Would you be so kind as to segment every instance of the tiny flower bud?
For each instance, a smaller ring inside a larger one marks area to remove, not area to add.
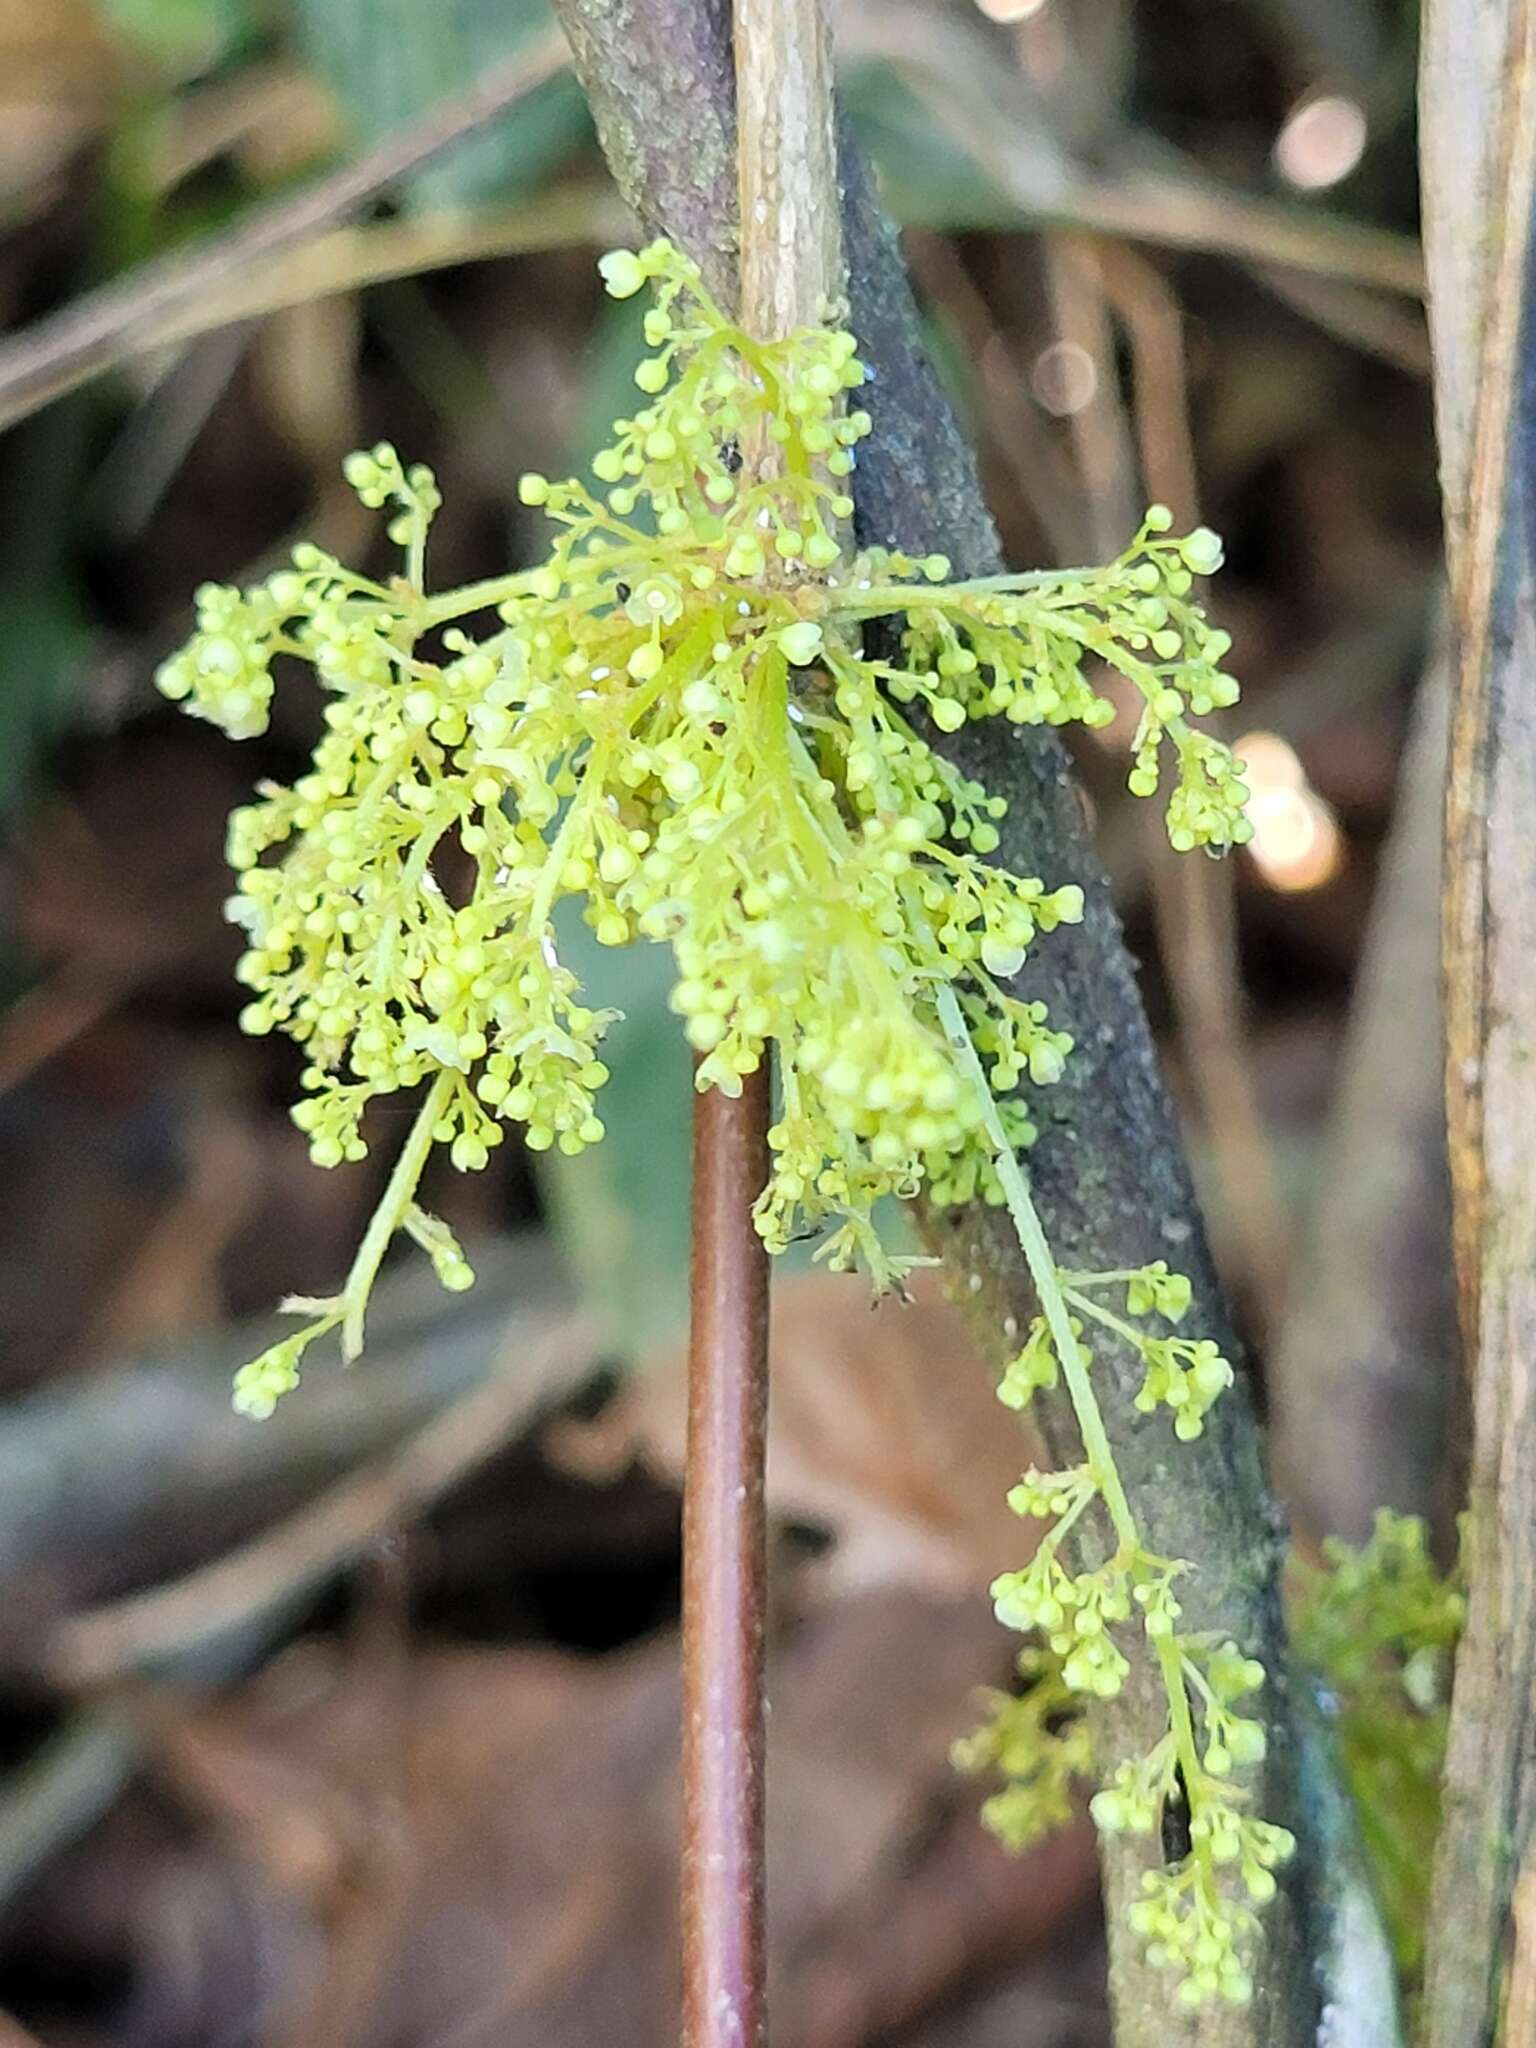
[[[599,260],[598,269],[609,295],[620,300],[632,297],[643,288],[648,276],[646,267],[632,251],[616,250],[606,254]]]
[[[808,665],[816,661],[822,650],[823,638],[821,626],[809,621],[800,621],[781,630],[777,637],[780,648],[791,663],[798,666]]]

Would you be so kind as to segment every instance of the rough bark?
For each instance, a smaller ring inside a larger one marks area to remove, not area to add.
[[[1469,1613],[1455,1678],[1425,1994],[1426,2048],[1479,2048],[1497,2038],[1512,1936],[1521,2000],[1529,1974],[1527,1915],[1518,1909],[1536,1874],[1536,1388],[1536,950],[1536,877],[1530,854],[1536,807],[1536,502],[1532,501],[1531,452],[1536,443],[1536,354],[1530,322],[1533,200],[1536,189],[1536,7],[1528,0],[1435,0],[1426,12],[1421,84],[1426,239],[1455,654],[1445,841],[1445,931],[1448,1127],[1459,1301],[1474,1423],[1468,1502]],[[1518,2048],[1511,2016],[1503,2038]]]

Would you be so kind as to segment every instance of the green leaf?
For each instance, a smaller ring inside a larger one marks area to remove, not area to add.
[[[866,61],[848,67],[841,94],[854,134],[876,163],[884,203],[903,225],[949,230],[1017,227],[1020,208],[939,125],[929,104],[886,63]],[[1030,138],[1031,152],[1040,156],[1039,182],[1042,192],[1053,191],[1063,175],[1057,152],[1045,137]]]
[[[102,10],[111,29],[122,39],[165,68],[180,75],[192,75],[208,69],[252,26],[245,0],[102,0]]]
[[[90,631],[72,592],[62,579],[48,579],[35,586],[16,583],[0,587],[0,646],[5,649],[4,673],[0,677],[0,818],[8,817],[29,792],[39,756],[63,728],[85,669],[91,641]]]
[[[575,474],[587,473],[591,452],[606,445],[618,418],[630,417],[646,400],[633,381],[636,367],[649,352],[643,338],[644,302],[638,298],[616,300],[603,296],[594,317],[581,391],[566,451],[566,465]],[[654,522],[648,503],[642,501],[631,516],[631,522],[645,532],[654,532]]]
[[[469,85],[477,75],[547,32],[552,18],[543,0],[293,0],[298,43],[307,60],[333,90],[354,139],[368,145]],[[565,73],[531,93],[488,128],[418,175],[408,187],[410,203],[426,210],[504,199],[541,184],[587,141],[591,132],[584,98],[572,75]]]
[[[692,1061],[680,1023],[667,1004],[676,973],[670,947],[642,942],[618,949],[601,946],[569,899],[556,914],[560,959],[582,979],[590,1005],[623,1010],[603,1042],[602,1056],[611,1073],[596,1103],[607,1131],[603,1141],[571,1161],[553,1150],[535,1161],[556,1234],[587,1299],[607,1315],[626,1353],[633,1359],[677,1337],[686,1322],[691,1162]]]

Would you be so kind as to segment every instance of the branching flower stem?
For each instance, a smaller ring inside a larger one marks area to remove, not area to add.
[[[364,1338],[364,1319],[374,1280],[396,1232],[402,1228],[413,1202],[428,1158],[435,1142],[436,1128],[444,1114],[458,1076],[451,1070],[440,1073],[430,1087],[392,1171],[384,1195],[371,1219],[348,1274],[341,1298],[345,1305],[342,1332],[343,1358],[350,1362],[362,1353]]]
[[[1142,1549],[1138,1527],[1122,1486],[1096,1397],[1081,1359],[1061,1281],[1025,1177],[1007,1137],[998,1108],[952,989],[941,985],[936,998],[938,1013],[958,1063],[971,1079],[981,1104],[984,1128],[993,1147],[997,1174],[1069,1391],[1092,1476],[1103,1497],[1119,1545],[1129,1554]]]
[[[993,1147],[997,1176],[1062,1370],[1086,1454],[1089,1474],[1104,1501],[1120,1552],[1129,1558],[1145,1554],[1138,1524],[1125,1493],[1096,1396],[1072,1324],[1067,1294],[1023,1172],[1006,1134],[998,1108],[952,989],[942,985],[935,996],[938,1014],[959,1066],[969,1077],[981,1103],[983,1127]],[[1186,1689],[1183,1655],[1172,1633],[1152,1638],[1168,1702],[1170,1722],[1179,1764],[1192,1801],[1202,1776],[1197,1740]],[[1111,1327],[1135,1337],[1117,1318],[1104,1317]],[[1083,1301],[1083,1307],[1097,1314],[1094,1304]]]

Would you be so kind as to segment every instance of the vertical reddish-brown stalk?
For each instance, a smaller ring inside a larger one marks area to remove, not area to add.
[[[693,1162],[691,1318],[684,1525],[682,1898],[685,2048],[760,2048],[766,2040],[764,1940],[764,1771],[763,1648],[766,1561],[763,1480],[767,1392],[768,1264],[750,1212],[767,1174],[768,1069],[766,1061],[734,1100],[711,1088],[695,1097]]]
[[[763,1480],[767,1388],[768,1266],[750,1214],[768,1171],[769,1078],[766,1061],[734,1101],[712,1090],[697,1098],[694,1129],[692,1312],[684,1528],[683,1951],[685,2048],[766,2048],[763,1642],[766,1567]],[[842,288],[829,32],[824,0],[734,0],[741,236],[739,313],[744,329],[769,340],[820,320]],[[761,447],[742,448],[744,470],[767,476],[779,456],[767,438]]]

